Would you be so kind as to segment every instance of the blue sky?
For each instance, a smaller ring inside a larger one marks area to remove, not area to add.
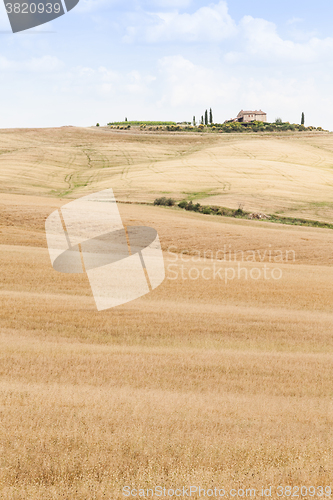
[[[206,108],[212,107],[215,121],[221,122],[236,115],[242,109],[261,109],[267,112],[270,122],[280,116],[284,121],[299,122],[303,110],[307,125],[321,126],[333,131],[333,121],[331,117],[333,78],[333,3],[321,0],[315,2],[294,0],[274,2],[263,0],[217,0],[210,2],[194,0],[81,0],[79,5],[66,15],[36,29],[17,34],[11,34],[4,6],[0,6],[0,39],[1,127],[36,127],[70,125],[86,126],[110,121],[127,119],[191,121],[194,114],[198,120]]]

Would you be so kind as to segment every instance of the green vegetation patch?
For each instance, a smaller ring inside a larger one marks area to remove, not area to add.
[[[154,204],[155,205],[169,206],[173,206],[177,203],[176,202],[175,200],[171,198],[162,197],[160,198],[155,199]]]
[[[274,132],[297,131],[323,131],[322,127],[311,127],[313,126],[305,127],[304,125],[296,124],[292,124],[288,122],[276,122],[272,123],[257,121],[251,122],[229,122],[221,124],[214,123],[214,124],[208,126],[211,130],[223,133],[240,132],[238,133],[247,132]]]
[[[165,126],[176,125],[176,122],[171,122],[173,121],[168,122],[160,121],[123,121],[121,122],[111,122],[106,125],[111,126],[129,126],[127,125],[134,126],[145,126],[143,125],[150,126],[158,126],[163,125]]]
[[[254,214],[243,210],[241,204],[236,210],[225,207],[212,206],[208,205],[202,205],[199,203],[193,203],[193,201],[182,200],[177,205],[178,207],[187,211],[191,211],[201,213],[207,215],[213,215],[231,217],[252,220],[259,220],[267,222],[301,226],[329,229],[333,229],[333,224],[319,221],[299,218],[287,217],[276,215]],[[174,206],[176,203],[174,199],[162,197],[164,198],[159,198],[154,201],[154,205]]]

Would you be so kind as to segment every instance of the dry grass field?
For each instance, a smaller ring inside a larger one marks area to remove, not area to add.
[[[267,134],[216,134],[115,131],[101,128],[82,129],[69,127],[57,129],[0,130],[0,191],[21,194],[33,194],[60,197],[73,197],[112,186],[119,200],[152,201],[159,195],[169,194],[177,199],[190,198],[205,203],[237,208],[241,203],[245,210],[306,217],[318,220],[333,221],[333,134],[316,132]]]
[[[272,136],[168,135],[112,132],[105,130],[64,128],[56,130],[0,130],[0,358],[0,499],[13,500],[95,500],[125,498],[121,488],[183,487],[224,488],[228,499],[230,488],[255,488],[259,498],[262,487],[272,487],[272,498],[277,498],[277,486],[332,486],[333,404],[333,230],[289,226],[191,213],[172,208],[118,203],[124,225],[145,225],[157,228],[164,252],[167,278],[159,288],[135,301],[104,312],[97,312],[86,275],[61,275],[52,269],[47,250],[44,226],[47,215],[74,197],[111,186],[120,201],[150,201],[165,192],[178,198],[191,196],[217,204],[291,214],[332,221],[333,136],[327,134]]]

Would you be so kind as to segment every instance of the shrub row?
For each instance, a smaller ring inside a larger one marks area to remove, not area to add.
[[[244,211],[240,204],[237,210],[224,207],[210,206],[204,206],[199,203],[193,203],[193,201],[189,201],[183,200],[178,203],[179,208],[204,214],[218,215],[223,216],[241,218],[251,218],[249,212]],[[277,215],[269,215],[269,222],[276,223],[320,228],[333,229],[333,224],[324,222],[304,219],[299,218],[285,217]],[[162,197],[155,200],[154,205],[174,206],[177,203],[171,198]]]
[[[184,200],[178,203],[178,207],[179,207],[188,211],[192,211],[207,214],[226,216],[239,217],[243,217],[248,215],[246,211],[245,213],[240,205],[237,210],[228,209],[230,208],[211,206],[205,206],[198,203],[194,203],[191,201]]]
[[[173,206],[177,203],[171,198],[162,197],[160,198],[155,199],[154,204],[155,205],[169,206]]]
[[[155,126],[157,127],[150,126],[146,127],[148,126],[145,124],[144,125],[140,125],[140,130],[146,130],[146,129],[151,131],[154,130],[163,130],[163,126]]]
[[[323,131],[322,127],[311,127],[313,126],[306,127],[303,125],[296,124],[292,124],[288,122],[275,123],[271,123],[256,121],[251,122],[231,122],[220,124],[214,124],[209,127],[220,132],[242,132],[246,131],[259,132],[266,131],[270,132],[277,131],[310,131],[314,130]]]
[[[241,122],[231,122],[220,124],[217,123],[205,126],[206,125],[201,124],[195,127],[189,124],[185,125],[180,125],[173,122],[132,122],[119,122],[109,123],[110,128],[123,129],[129,129],[133,126],[140,126],[140,130],[164,130],[173,132],[182,131],[197,131],[195,132],[209,131],[223,133],[239,132],[240,133],[248,131],[249,132],[273,132],[296,131],[323,131],[322,127],[305,127],[304,125],[292,124],[288,122],[274,123],[269,123],[257,121],[239,123]]]
[[[122,126],[119,125],[115,126],[111,125],[110,128],[113,129],[119,129],[123,130],[130,129],[131,127],[130,125]]]

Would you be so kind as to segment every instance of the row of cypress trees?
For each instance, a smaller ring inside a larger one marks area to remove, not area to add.
[[[201,116],[201,121],[199,122],[203,125],[213,124],[213,117],[212,108],[210,108],[209,113],[209,115],[207,109],[205,110],[205,114]],[[196,118],[197,117],[193,116],[193,126],[196,126]]]

